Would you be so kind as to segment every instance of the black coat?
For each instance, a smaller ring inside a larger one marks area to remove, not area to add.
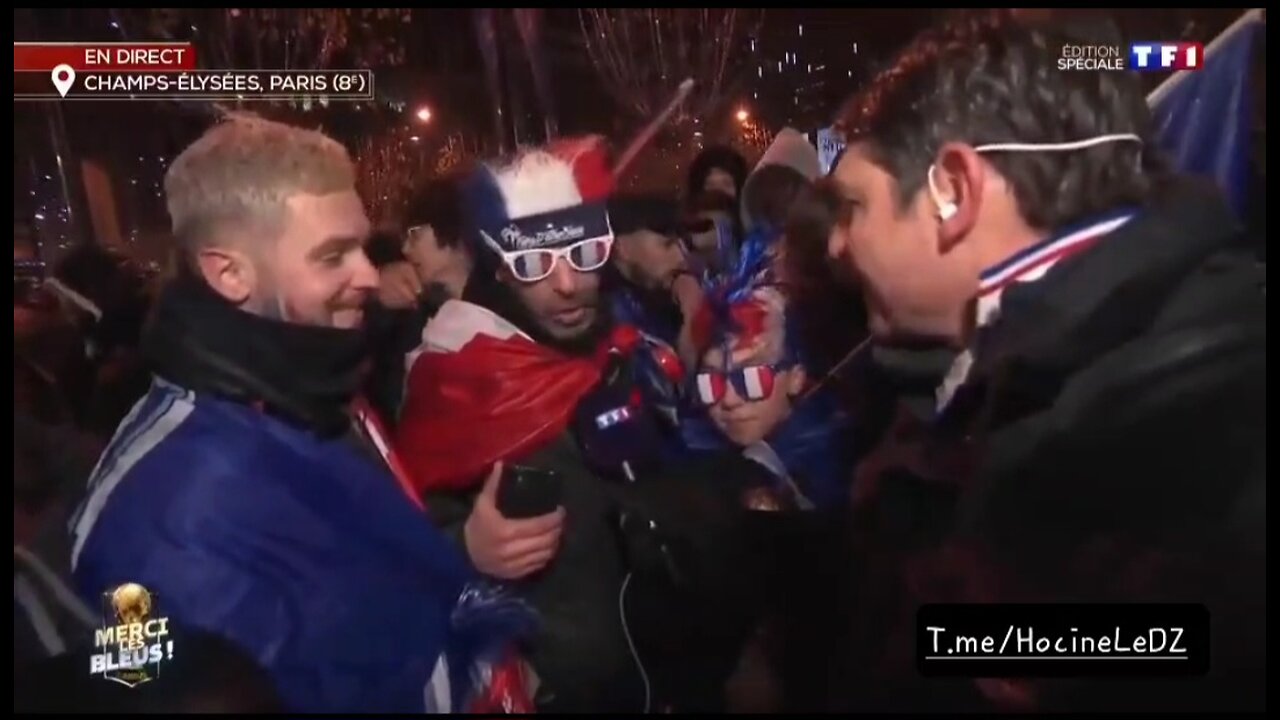
[[[529,658],[545,684],[539,698],[540,710],[572,712],[637,712],[674,705],[683,709],[718,711],[723,687],[754,617],[753,597],[755,569],[746,541],[751,532],[737,498],[757,466],[735,454],[701,456],[631,484],[605,479],[591,471],[571,433],[566,432],[551,444],[521,461],[520,465],[558,472],[567,522],[558,554],[546,569],[513,585],[539,612],[542,628],[529,649]],[[656,522],[680,566],[681,584],[674,588],[654,556],[633,551],[619,531],[619,519],[624,512]],[[475,493],[430,493],[426,500],[432,520],[461,542],[463,528],[475,498]],[[645,666],[642,676],[626,633]],[[620,602],[625,603],[628,621],[625,630],[620,615]]]
[[[1171,181],[1135,219],[1036,282],[1005,289],[1001,318],[985,338],[966,382],[908,467],[887,468],[854,521],[858,601],[851,607],[856,677],[832,703],[840,707],[990,708],[993,700],[969,682],[921,681],[914,667],[914,613],[922,602],[1026,600],[1069,602],[1203,602],[1211,612],[1213,653],[1210,677],[1151,683],[1076,680],[1024,682],[1022,698],[1043,709],[1263,707],[1265,657],[1265,268],[1254,261],[1250,243],[1216,194],[1188,180]]]
[[[749,592],[754,570],[746,543],[752,533],[738,497],[759,467],[735,453],[708,455],[662,467],[660,462],[643,463],[637,483],[603,477],[583,453],[581,439],[571,430],[523,460],[518,464],[559,473],[566,518],[560,549],[550,565],[538,574],[515,583],[542,617],[542,628],[528,655],[544,684],[539,696],[539,710],[571,712],[637,712],[674,706],[688,710],[718,710],[721,693],[751,621],[751,610],[740,600]],[[464,291],[463,299],[493,310],[539,342],[569,354],[591,352],[610,329],[611,318],[605,310],[596,330],[568,344],[558,343],[538,328],[520,302],[498,282],[482,257]],[[618,530],[622,514],[657,523],[665,542],[680,559],[683,581],[679,587],[670,587],[663,562],[646,547],[632,547]],[[429,493],[425,502],[433,521],[460,542],[477,490],[463,493]],[[628,399],[631,395],[625,387],[597,388],[579,403],[593,404],[602,392]],[[642,674],[630,644],[634,643],[645,667]],[[621,620],[620,604],[627,606],[627,628]]]
[[[415,307],[403,309],[387,309],[374,300],[367,307],[369,320],[366,327],[371,349],[371,364],[365,390],[367,397],[388,427],[395,427],[403,400],[406,373],[406,356],[421,344],[424,327],[448,298],[447,292],[438,285],[431,285],[424,292]]]

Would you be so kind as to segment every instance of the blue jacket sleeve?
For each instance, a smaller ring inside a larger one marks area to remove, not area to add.
[[[287,590],[240,563],[231,553],[177,551],[158,555],[155,560],[168,576],[183,575],[184,593],[177,596],[172,615],[178,625],[205,629],[228,637],[254,655],[268,672],[289,709],[302,712],[423,712],[432,672],[442,653],[431,640],[415,645],[413,628],[406,628],[408,636],[399,640],[384,633],[380,638],[356,629],[362,626],[357,606],[349,613],[337,606],[345,600],[324,598],[330,592],[320,585],[307,584],[314,596],[305,598],[301,589]],[[378,613],[379,599],[370,597],[366,612]]]
[[[94,529],[77,572],[84,588],[96,594],[119,583],[136,580],[155,592],[157,609],[179,627],[198,628],[225,636],[249,652],[267,670],[290,710],[306,712],[418,712],[443,709],[451,700],[447,668],[436,673],[445,646],[450,610],[459,590],[448,577],[432,577],[431,569],[364,540],[331,511],[319,511],[279,485],[239,473],[208,473],[196,482],[187,477],[182,494],[166,497],[161,482],[123,482]],[[370,522],[357,511],[347,513],[347,523]]]

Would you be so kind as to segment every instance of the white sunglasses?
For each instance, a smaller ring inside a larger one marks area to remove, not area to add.
[[[522,282],[531,283],[537,282],[549,276],[561,259],[566,260],[572,268],[580,272],[590,272],[600,269],[608,262],[614,238],[608,236],[588,239],[560,248],[543,248],[514,251],[503,250],[488,234],[482,232],[481,235],[490,248],[497,252],[515,277]]]

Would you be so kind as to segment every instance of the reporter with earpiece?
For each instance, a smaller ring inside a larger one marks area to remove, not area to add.
[[[860,557],[849,680],[831,704],[841,708],[1118,709],[1263,707],[1266,650],[1254,628],[1265,622],[1265,514],[1251,498],[1265,495],[1265,269],[1253,264],[1243,230],[1214,187],[1164,171],[1137,75],[1058,71],[1055,52],[1066,42],[1116,42],[1106,28],[1080,24],[1030,25],[1003,12],[924,35],[841,112],[848,147],[832,174],[844,204],[828,252],[855,275],[869,307],[871,328],[880,343],[943,341],[960,353],[937,392],[932,431],[918,455],[884,472],[853,520]],[[985,680],[922,684],[915,662],[915,612],[929,602],[1159,603],[1175,600],[1206,604],[1212,621],[1212,662],[1206,676],[1164,682]]]

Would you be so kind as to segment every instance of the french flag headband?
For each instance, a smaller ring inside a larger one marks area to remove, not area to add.
[[[613,234],[605,204],[614,187],[605,141],[597,135],[556,141],[546,146],[523,150],[506,162],[480,165],[470,176],[464,186],[463,196],[470,222],[481,245],[492,251],[507,253],[563,247],[590,240],[613,240]]]

